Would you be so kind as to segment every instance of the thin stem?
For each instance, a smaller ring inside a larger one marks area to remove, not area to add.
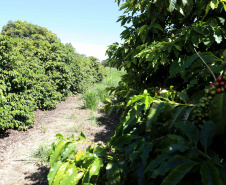
[[[206,63],[203,58],[199,55],[195,48],[194,49],[194,50],[196,53],[207,67],[212,74],[214,79],[216,80],[214,81],[217,81],[216,77],[213,72],[210,68]]]

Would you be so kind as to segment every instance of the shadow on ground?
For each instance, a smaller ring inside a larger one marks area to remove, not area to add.
[[[37,171],[38,172],[36,172],[32,174],[27,174],[29,175],[24,178],[27,179],[32,183],[26,184],[24,185],[48,185],[47,175],[48,175],[49,170],[50,169],[45,166],[40,166]]]
[[[119,116],[117,114],[113,114],[109,115],[105,114],[102,116],[97,118],[96,120],[99,125],[104,125],[105,127],[106,128],[102,131],[95,134],[94,139],[95,142],[101,141],[106,142],[113,136],[116,128],[119,122]],[[102,109],[101,111],[103,111]]]

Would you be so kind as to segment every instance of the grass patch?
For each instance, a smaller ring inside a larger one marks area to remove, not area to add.
[[[99,103],[100,102],[104,102],[106,98],[110,98],[109,92],[107,91],[106,90],[107,87],[116,87],[121,79],[121,76],[126,73],[123,71],[118,71],[117,69],[113,68],[106,67],[107,72],[107,76],[102,82],[95,84],[91,87],[85,92],[83,94],[82,98],[84,102],[84,105],[86,109],[94,110],[94,111],[96,110]]]
[[[48,147],[45,141],[43,144],[41,144],[37,150],[33,152],[31,157],[35,159],[36,162],[42,162],[40,163],[47,162],[48,155],[49,145]]]
[[[75,119],[76,117],[76,113],[72,113],[71,115],[66,118],[67,119]]]

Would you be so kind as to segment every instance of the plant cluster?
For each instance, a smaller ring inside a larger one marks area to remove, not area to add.
[[[126,72],[118,86],[109,90],[116,96],[117,101],[107,105],[106,109],[111,110],[115,107],[121,110],[121,121],[115,131],[115,135],[111,138],[106,146],[99,145],[97,149],[91,150],[89,146],[86,152],[80,154],[81,163],[76,163],[76,156],[70,155],[66,158],[59,157],[55,164],[62,166],[67,163],[72,164],[77,170],[73,177],[80,180],[71,184],[103,184],[160,185],[197,185],[202,184],[207,185],[226,184],[226,154],[224,150],[225,146],[226,120],[226,93],[224,89],[225,84],[226,54],[226,24],[225,20],[226,8],[226,0],[156,0],[152,1],[146,0],[116,0],[125,13],[118,20],[125,29],[121,34],[124,44],[115,43],[108,48],[107,53],[109,57],[107,64],[119,68],[124,68]],[[49,174],[50,184],[54,183],[56,179],[60,179],[58,184],[62,183],[62,179],[69,173],[69,169],[57,170],[55,174],[51,173],[52,167]],[[68,150],[59,143],[51,149],[50,159],[55,155],[63,156]],[[60,142],[71,141],[76,144],[78,142],[60,137]],[[221,74],[217,79],[212,80],[214,74]]]
[[[93,83],[101,81],[105,76],[105,70],[95,57],[84,57],[77,53],[75,51],[71,44],[62,44],[55,34],[45,28],[25,22],[19,21],[14,22],[10,21],[7,25],[3,27],[2,32],[0,35],[0,113],[0,130],[11,128],[27,129],[34,121],[34,117],[33,110],[39,108],[43,110],[55,108],[58,102],[64,100],[66,96],[80,92],[82,92]]]

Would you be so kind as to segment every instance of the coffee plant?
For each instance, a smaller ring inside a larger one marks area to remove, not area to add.
[[[105,76],[105,71],[101,64],[94,58],[83,57],[75,51],[71,44],[62,44],[55,34],[45,28],[25,22],[19,21],[14,22],[9,21],[7,25],[3,27],[2,32],[0,35],[0,97],[0,131],[10,128],[17,128],[23,130],[25,130],[31,126],[34,121],[34,116],[33,111],[38,108],[43,110],[55,108],[58,102],[64,100],[66,96],[78,93],[86,90],[87,87],[94,83],[102,80]]]
[[[117,87],[108,89],[116,96],[116,101],[110,102],[105,108],[110,112],[116,107],[121,114],[121,120],[115,131],[114,136],[110,138],[106,146],[101,143],[91,143],[85,152],[75,150],[75,145],[85,143],[85,136],[81,133],[78,140],[58,135],[59,139],[51,147],[49,157],[51,167],[48,177],[49,184],[106,184],[119,185],[123,184],[140,185],[201,185],[221,185],[226,184],[226,154],[225,150],[226,116],[226,94],[225,90],[226,76],[226,44],[225,40],[226,34],[226,26],[225,22],[226,8],[226,0],[203,0],[199,1],[193,0],[116,0],[124,14],[117,19],[125,29],[121,34],[124,44],[113,43],[107,50],[108,57],[107,64],[119,69],[123,68],[127,72]],[[218,79],[214,75],[219,75]]]

